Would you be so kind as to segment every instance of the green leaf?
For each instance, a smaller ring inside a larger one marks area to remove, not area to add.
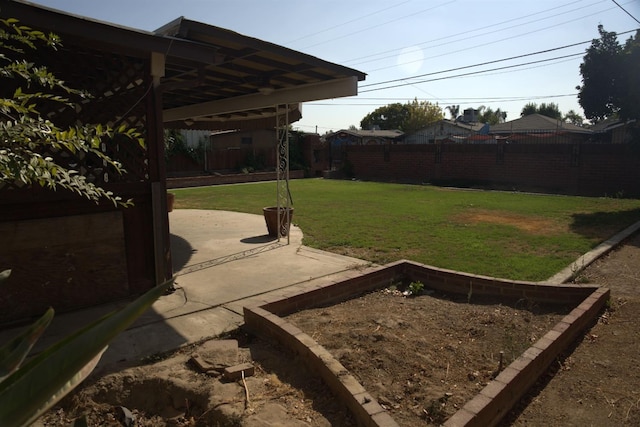
[[[163,294],[174,280],[170,280],[152,289],[120,310],[110,314],[89,325],[54,345],[30,360],[0,384],[0,426],[6,427],[21,426],[40,416],[53,404],[50,399],[63,388],[67,392],[72,389],[67,387],[69,382],[73,382],[80,371],[102,352],[106,345],[125,329]]]
[[[23,426],[29,426],[37,420],[41,415],[58,402],[67,394],[88,377],[97,365],[102,355],[107,348],[105,347],[87,364],[81,369],[65,384],[57,392],[53,394],[47,402],[33,414],[31,418]]]
[[[0,274],[0,283],[1,283],[9,278],[10,275],[12,270],[8,269],[7,270],[1,271]]]
[[[18,336],[13,339],[7,344],[0,348],[0,383],[17,369],[18,369],[32,347],[49,325],[54,316],[54,310],[49,308],[43,316]]]

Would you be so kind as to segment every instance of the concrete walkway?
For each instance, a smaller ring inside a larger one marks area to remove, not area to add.
[[[265,298],[271,293],[284,292],[287,288],[306,281],[334,281],[350,270],[368,265],[366,261],[338,255],[302,246],[302,231],[295,226],[291,228],[289,245],[285,236],[280,242],[268,235],[263,216],[223,211],[181,210],[169,213],[173,263],[176,276],[174,293],[162,297],[127,330],[116,338],[102,357],[96,372],[114,369],[120,362],[132,362],[191,343],[197,342],[235,329],[243,323],[242,307],[250,300]],[[33,350],[40,351],[80,327],[126,304],[122,302],[58,315]],[[18,331],[11,330],[0,333],[0,342],[5,342]]]
[[[171,350],[234,330],[243,323],[242,307],[246,304],[268,299],[269,295],[286,293],[288,289],[309,281],[323,283],[339,280],[354,269],[367,266],[369,262],[313,249],[302,245],[302,231],[295,226],[291,229],[289,245],[285,236],[280,242],[267,235],[263,216],[234,212],[179,209],[169,214],[173,263],[176,276],[174,293],[162,297],[128,329],[115,339],[103,356],[96,372],[115,369],[120,363],[135,362],[143,358]],[[122,302],[58,315],[34,349],[37,353],[77,329],[126,304]],[[606,253],[627,237],[640,230],[640,221],[608,240],[545,282],[550,283],[561,283],[598,257]],[[18,330],[0,331],[0,342],[7,342]]]

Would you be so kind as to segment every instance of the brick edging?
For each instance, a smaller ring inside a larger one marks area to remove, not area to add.
[[[489,426],[496,425],[547,369],[554,360],[595,320],[609,298],[609,290],[592,285],[561,285],[507,280],[484,276],[474,275],[428,266],[410,261],[403,260],[382,266],[365,269],[361,275],[325,284],[303,286],[290,294],[255,306],[243,307],[245,326],[254,333],[274,339],[303,359],[312,371],[317,373],[332,391],[348,408],[356,418],[359,425],[389,427],[398,425],[390,415],[330,353],[308,335],[281,317],[291,313],[323,304],[339,302],[385,286],[402,278],[413,281],[420,280],[429,287],[451,293],[466,294],[472,299],[474,295],[489,295],[512,298],[517,297],[538,301],[561,303],[573,303],[577,306],[540,339],[530,347],[475,396],[445,422],[444,426]]]

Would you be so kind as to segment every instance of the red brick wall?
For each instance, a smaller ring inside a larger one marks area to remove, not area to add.
[[[622,194],[635,197],[640,196],[640,151],[627,144],[583,144],[578,145],[570,144],[447,144],[368,146],[346,146],[346,155],[356,178],[385,181],[431,183],[448,185],[479,186],[522,191],[533,191],[598,196]]]

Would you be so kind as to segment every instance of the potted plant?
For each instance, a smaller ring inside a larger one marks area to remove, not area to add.
[[[263,212],[269,235],[274,237],[278,237],[278,228],[280,228],[280,236],[287,236],[292,219],[294,210],[293,207],[279,207],[273,206],[263,208]],[[278,226],[278,209],[280,212],[280,223]]]
[[[173,193],[167,192],[167,212],[172,212],[174,206],[175,198],[175,194]]]

